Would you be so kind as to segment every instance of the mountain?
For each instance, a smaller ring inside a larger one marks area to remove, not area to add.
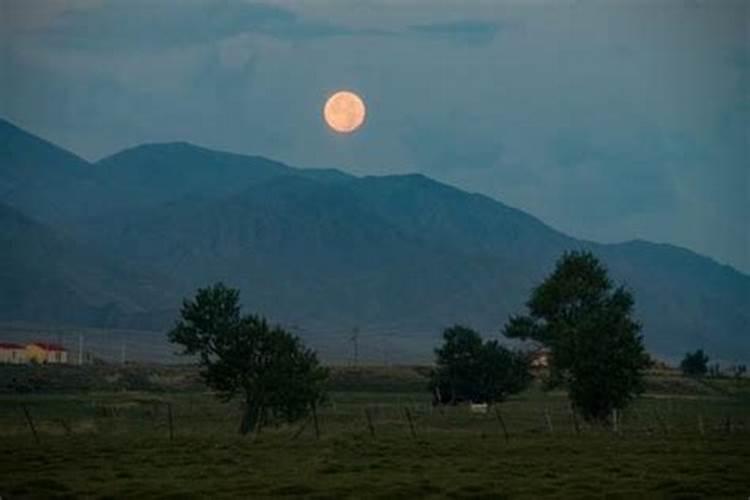
[[[198,196],[206,198],[217,198],[241,191],[244,187],[278,177],[291,175],[316,177],[322,179],[346,178],[346,174],[333,170],[305,170],[292,168],[281,163],[255,156],[246,156],[214,151],[182,142],[162,144],[148,144],[129,149],[103,159],[96,163],[96,176],[102,184],[108,185],[110,191],[119,193],[121,199],[117,201],[119,205],[128,209],[136,207],[151,207],[185,197]]]
[[[57,234],[50,228],[27,217],[7,205],[0,203],[0,318],[35,322],[71,324],[123,325],[147,312],[156,313],[155,305],[176,299],[165,294],[162,285],[151,276],[127,268],[80,247],[76,242]]]
[[[482,195],[468,193],[420,175],[354,177],[333,169],[299,169],[259,157],[223,153],[184,143],[151,144],[125,150],[92,165],[13,127],[13,156],[0,152],[0,179],[25,177],[30,180],[15,183],[12,195],[0,199],[46,224],[40,227],[29,221],[35,233],[55,231],[88,251],[92,263],[108,262],[98,267],[114,274],[122,285],[111,300],[119,312],[108,324],[165,328],[177,313],[178,297],[191,294],[196,287],[221,280],[240,288],[245,306],[288,325],[299,325],[314,346],[326,344],[340,354],[349,348],[342,340],[355,325],[375,339],[384,353],[388,344],[427,359],[439,329],[455,322],[467,323],[495,335],[509,314],[520,312],[531,289],[550,271],[563,250],[587,248],[603,258],[615,278],[633,289],[647,345],[654,353],[673,358],[699,346],[724,359],[750,359],[750,277],[682,248],[639,241],[610,245],[578,240],[551,228],[530,215]],[[60,276],[60,283],[72,278],[45,267],[56,260],[50,253],[15,267],[13,282],[22,283],[27,274]],[[101,295],[113,282],[110,274],[78,272]],[[75,304],[65,307],[81,311],[75,321],[93,325],[103,324],[97,309]],[[54,308],[54,298],[44,301],[27,294],[18,303],[30,308]],[[14,313],[0,311],[0,319],[13,319]],[[76,269],[76,259],[63,268]],[[109,303],[97,297],[95,304]]]
[[[704,348],[715,356],[719,355],[729,359],[750,359],[750,278],[729,267],[685,249],[665,244],[656,244],[638,240],[615,245],[604,245],[592,248],[608,265],[614,278],[626,284],[636,292],[636,308],[643,321],[647,344],[652,351],[675,357],[685,352],[687,344]]]
[[[67,151],[28,133],[6,121],[0,119],[0,200],[18,208],[33,216],[58,222],[77,211],[86,210],[83,201],[89,199],[94,186],[90,177],[90,165],[83,159]]]

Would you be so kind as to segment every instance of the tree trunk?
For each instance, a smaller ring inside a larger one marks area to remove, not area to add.
[[[243,412],[240,423],[239,432],[241,435],[245,435],[250,432],[251,422],[250,424],[251,418],[251,409],[249,404],[245,403]]]
[[[261,406],[252,404],[250,401],[246,401],[244,406],[245,406],[240,424],[239,432],[242,436],[252,432],[261,425],[260,419],[261,411]]]

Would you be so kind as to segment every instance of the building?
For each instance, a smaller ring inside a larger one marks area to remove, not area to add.
[[[551,354],[548,349],[539,349],[531,354],[530,362],[532,369],[539,369],[548,368],[550,363],[550,358]]]
[[[27,362],[26,349],[23,345],[5,342],[0,342],[0,363],[18,364]]]
[[[68,351],[62,346],[58,344],[35,342],[34,343],[28,344],[25,349],[27,360],[31,362],[57,364],[63,364],[68,362]]]

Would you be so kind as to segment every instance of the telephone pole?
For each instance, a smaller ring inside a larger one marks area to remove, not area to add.
[[[84,341],[83,334],[79,332],[78,353],[78,364],[79,366],[83,364],[83,347]]]
[[[388,338],[384,338],[382,343],[383,347],[383,362],[384,366],[388,366],[389,364],[389,345],[387,339]]]
[[[356,327],[352,329],[352,335],[350,339],[353,343],[354,357],[354,366],[358,366],[358,345],[359,329],[360,328]]]

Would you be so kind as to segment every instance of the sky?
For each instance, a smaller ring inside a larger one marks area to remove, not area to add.
[[[526,211],[572,236],[607,243],[638,238],[684,246],[750,274],[750,2],[739,0],[576,0],[455,1],[419,0],[269,0],[264,3],[220,0],[0,0],[0,116],[92,161],[140,143],[182,140],[217,149],[266,156],[300,167],[335,167],[357,175],[421,173],[466,190],[479,192]],[[366,124],[353,135],[337,135],[324,125],[320,112],[327,96],[342,88],[360,93],[369,108]]]

